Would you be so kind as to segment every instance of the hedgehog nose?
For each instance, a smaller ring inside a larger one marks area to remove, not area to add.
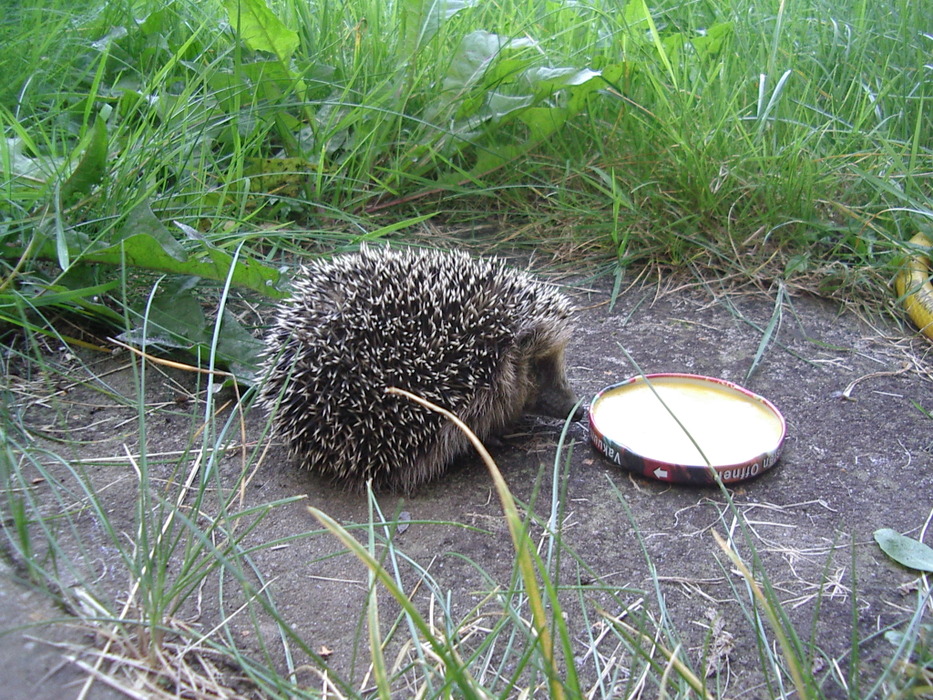
[[[586,414],[583,404],[577,405],[578,399],[574,396],[573,398],[573,402],[566,406],[565,410],[558,417],[565,419],[572,412],[571,420],[575,422],[582,421]]]
[[[564,391],[543,392],[539,397],[534,412],[547,416],[564,420],[572,413],[572,421],[582,421],[586,414],[583,405],[578,405],[578,399],[573,392],[568,389]]]
[[[576,422],[584,420],[587,414],[587,411],[582,403],[576,406],[574,411],[572,420]]]

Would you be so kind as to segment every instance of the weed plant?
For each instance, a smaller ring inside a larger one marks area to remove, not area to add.
[[[818,281],[828,291],[850,277],[825,275],[827,269],[882,271],[909,231],[928,226],[931,120],[927,97],[929,43],[922,6],[903,0],[880,8],[865,2],[665,3],[488,3],[472,0],[331,3],[249,0],[210,2],[62,4],[20,4],[2,23],[7,50],[0,59],[0,105],[4,292],[1,309],[7,322],[22,323],[12,297],[25,286],[27,302],[56,291],[54,303],[111,320],[107,315],[108,268],[119,265],[222,281],[236,249],[243,246],[233,285],[275,297],[282,256],[377,234],[374,222],[437,214],[451,222],[497,214],[506,221],[530,222],[536,245],[573,242],[625,265],[636,260],[703,264],[774,278],[823,271]],[[182,344],[185,329],[167,328],[164,334]]]
[[[118,398],[134,411],[138,442],[125,461],[138,485],[139,504],[130,524],[114,521],[92,464],[76,459],[68,440],[40,443],[22,422],[22,380],[89,383],[112,398],[105,380],[83,366],[58,365],[59,347],[100,349],[107,334],[144,350],[184,350],[210,370],[224,368],[250,384],[256,319],[232,300],[281,297],[283,262],[398,233],[432,216],[451,225],[497,217],[503,226],[522,225],[529,245],[583,249],[621,271],[636,261],[695,266],[879,300],[903,241],[931,224],[930,16],[924,2],[733,0],[721,3],[625,2],[237,0],[121,2],[29,0],[5,6],[0,26],[0,322],[5,339],[0,464],[4,547],[26,580],[45,588],[107,640],[88,674],[102,675],[118,649],[133,660],[114,672],[155,696],[182,688],[200,697],[221,696],[215,668],[233,662],[266,697],[314,695],[297,683],[293,655],[310,657],[331,696],[362,694],[349,680],[327,672],[327,661],[282,617],[253,557],[280,542],[250,545],[248,534],[284,501],[241,509],[236,496],[262,453],[246,452],[238,482],[222,483],[216,461],[240,429],[237,413],[220,414],[209,397],[184,451],[166,460],[148,454],[146,438],[152,415],[143,398],[154,369],[137,360],[137,392]],[[499,484],[518,561],[506,591],[489,578],[496,625],[479,636],[480,609],[461,619],[446,609],[433,621],[409,601],[396,563],[405,558],[391,536],[395,523],[373,507],[365,545],[320,511],[323,525],[369,568],[371,592],[363,617],[378,695],[505,697],[514,695],[715,697],[719,693],[682,654],[658,584],[634,607],[628,591],[604,590],[616,610],[593,607],[584,580],[592,570],[562,540],[558,487],[546,524],[519,510]],[[904,631],[890,631],[896,653],[889,669],[867,688],[833,672],[814,675],[816,650],[789,624],[734,510],[737,525],[722,538],[723,564],[743,573],[735,591],[757,636],[768,694],[818,697],[843,687],[867,697],[930,692],[929,587],[918,593],[915,616]],[[226,614],[273,620],[288,668],[276,669],[271,653],[246,654],[225,624],[201,632],[183,626],[182,614],[209,581],[217,581]],[[588,622],[595,678],[581,678],[559,610],[576,604]],[[111,552],[130,586],[119,594],[96,581],[94,548],[102,546]],[[597,651],[607,637],[628,660],[624,676]],[[417,659],[399,667],[383,654],[389,636]],[[446,593],[422,564],[413,563],[432,599],[441,604]],[[89,516],[101,524],[100,541],[87,542],[78,521]],[[848,665],[857,669],[861,640],[854,636]],[[36,479],[47,485],[48,500],[34,497]],[[386,621],[385,592],[399,611]]]

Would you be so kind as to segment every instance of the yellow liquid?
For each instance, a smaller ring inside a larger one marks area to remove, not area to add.
[[[599,431],[612,441],[639,455],[671,464],[705,466],[739,465],[779,446],[783,431],[782,420],[763,403],[723,385],[696,379],[676,377],[658,377],[650,380],[651,386],[643,379],[605,393],[593,407],[593,420]]]

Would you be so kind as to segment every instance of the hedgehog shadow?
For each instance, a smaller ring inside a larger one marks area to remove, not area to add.
[[[507,481],[529,464],[529,456],[546,454],[547,460],[538,460],[531,467],[536,470],[551,460],[564,428],[564,420],[526,413],[501,432],[487,437],[482,442],[495,463],[500,467]],[[290,492],[300,491],[315,501],[330,504],[342,500],[354,503],[362,503],[361,495],[366,491],[367,485],[349,481],[318,470],[299,468],[285,446],[280,446],[270,453],[270,466],[267,473]],[[454,456],[440,478],[405,488],[395,483],[381,483],[373,486],[373,491],[379,498],[431,499],[452,490],[476,490],[492,486],[484,461],[474,449]],[[576,420],[570,424],[565,442],[581,443],[587,441],[587,430],[583,422]]]

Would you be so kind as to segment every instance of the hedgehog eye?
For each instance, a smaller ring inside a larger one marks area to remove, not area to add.
[[[535,344],[538,336],[536,329],[527,327],[520,330],[515,337],[515,342],[521,349],[531,349]]]
[[[534,376],[538,378],[548,378],[554,376],[559,364],[558,358],[554,353],[549,354],[537,357],[532,361]]]

